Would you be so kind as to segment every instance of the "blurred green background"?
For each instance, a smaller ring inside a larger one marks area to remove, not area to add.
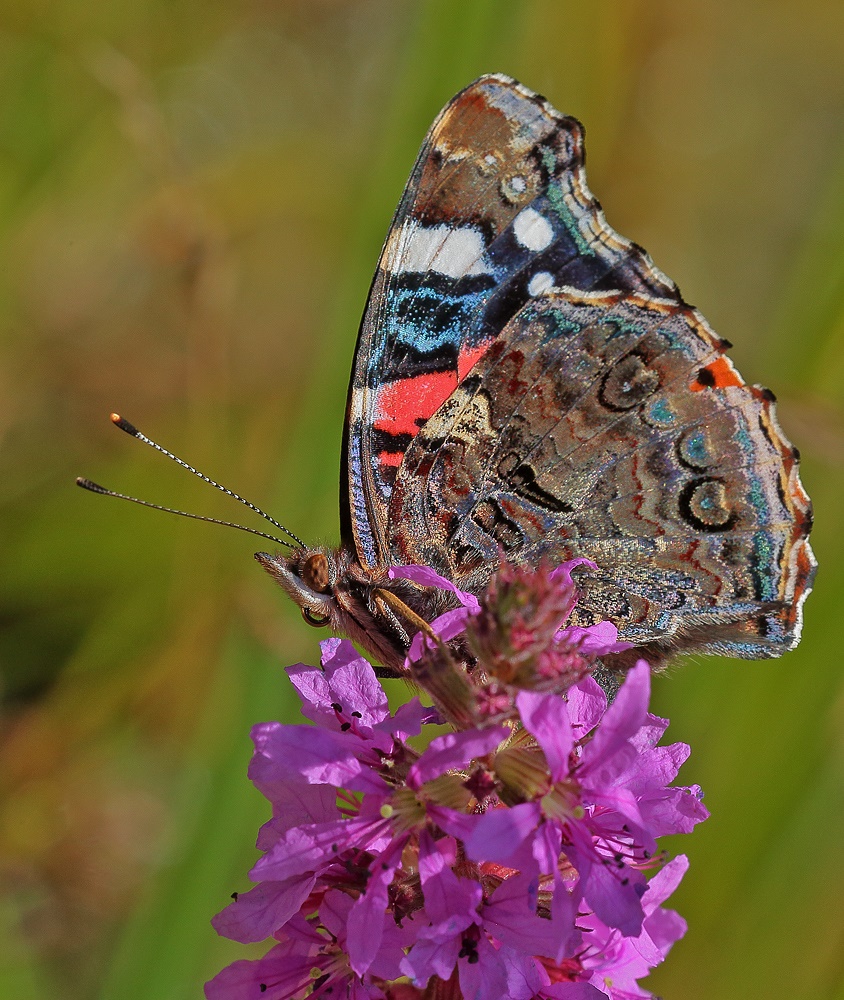
[[[317,658],[317,638],[253,562],[250,538],[94,497],[72,486],[77,473],[168,505],[235,519],[242,511],[108,424],[114,408],[196,465],[269,509],[309,541],[337,539],[337,474],[345,388],[358,322],[384,233],[424,132],[445,100],[483,71],[513,74],[587,126],[590,181],[615,228],[644,245],[727,339],[743,374],[776,390],[782,425],[804,454],[804,481],[816,504],[815,547],[821,566],[800,649],[772,664],[697,659],[656,683],[656,709],[672,719],[670,734],[694,747],[681,778],[703,784],[713,819],[673,848],[689,852],[693,866],[674,902],[690,923],[689,934],[646,985],[667,998],[844,998],[844,687],[837,639],[841,615],[844,470],[844,9],[840,0],[674,3],[661,0],[412,3],[393,0],[103,0],[4,0],[0,5],[0,513],[3,534],[0,603],[3,711],[0,746],[0,996],[23,1000],[179,1000],[201,996],[201,982],[249,950],[217,938],[208,921],[246,881],[256,829],[268,811],[245,777],[252,722],[297,716],[282,665]]]

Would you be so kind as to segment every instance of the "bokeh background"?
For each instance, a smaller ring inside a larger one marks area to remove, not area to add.
[[[747,377],[775,388],[782,425],[804,454],[804,481],[816,504],[815,546],[821,566],[800,649],[772,664],[696,659],[656,683],[656,709],[672,718],[670,734],[694,747],[682,779],[703,784],[713,819],[681,843],[693,866],[675,900],[691,930],[647,985],[667,998],[844,998],[844,688],[840,650],[844,457],[844,8],[839,0],[688,3],[659,0],[476,2],[369,0],[4,0],[0,5],[0,603],[3,712],[0,741],[0,996],[23,1000],[188,1000],[223,965],[249,950],[217,938],[208,921],[246,881],[256,830],[268,809],[245,779],[252,722],[297,716],[282,665],[317,657],[317,637],[252,561],[255,539],[95,497],[74,488],[77,473],[154,501],[222,517],[242,517],[235,505],[110,426],[108,412],[118,410],[199,467],[263,505],[309,540],[336,540],[339,446],[347,376],[360,315],[384,233],[426,128],[447,98],[483,71],[512,73],[587,125],[590,181],[615,228],[644,245],[735,348],[731,354]]]

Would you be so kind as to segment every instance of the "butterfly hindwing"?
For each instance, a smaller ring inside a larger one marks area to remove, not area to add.
[[[689,308],[630,296],[549,290],[518,313],[459,387],[420,431],[405,455],[392,495],[388,536],[397,561],[432,563],[469,591],[482,588],[502,554],[529,564],[584,556],[597,562],[598,571],[583,579],[579,621],[608,618],[618,623],[622,637],[640,644],[672,636],[694,635],[696,648],[742,656],[776,655],[799,637],[799,605],[814,564],[808,547],[809,503],[797,477],[795,456],[776,425],[768,392],[747,386],[723,354],[723,347]]]

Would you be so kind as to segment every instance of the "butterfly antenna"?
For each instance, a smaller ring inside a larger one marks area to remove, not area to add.
[[[273,525],[290,538],[300,548],[307,548],[304,542],[291,531],[264,511],[238,494],[208,477],[142,433],[132,424],[116,413],[112,413],[110,417],[113,423],[120,429],[143,442],[207,483],[243,504]],[[275,541],[280,541],[273,536],[264,535]],[[289,547],[295,547],[286,542],[281,542]],[[98,489],[93,492],[111,492]],[[210,521],[216,520],[209,518],[201,518]],[[261,531],[252,533],[262,535]],[[145,504],[149,506],[157,506],[150,504]],[[187,515],[197,517],[199,515]],[[238,527],[243,527],[239,525],[232,525]],[[120,494],[111,494],[116,496]]]
[[[152,509],[158,510],[207,522],[235,528],[254,534],[290,548],[294,547],[291,543],[244,525],[236,523],[183,511],[155,504],[110,490],[88,479],[78,476],[75,483],[82,488],[94,493],[130,501]]]

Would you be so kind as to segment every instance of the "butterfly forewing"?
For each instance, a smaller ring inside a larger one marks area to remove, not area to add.
[[[345,518],[363,565],[373,566],[391,561],[383,532],[393,483],[402,455],[422,424],[448,396],[505,325],[537,289],[554,284],[617,288],[670,298],[678,293],[673,283],[654,268],[646,253],[606,227],[599,205],[585,185],[582,128],[575,119],[561,115],[539,97],[509,78],[489,75],[466,88],[445,107],[427,135],[385,243],[364,316],[351,380],[346,452],[350,516]]]

